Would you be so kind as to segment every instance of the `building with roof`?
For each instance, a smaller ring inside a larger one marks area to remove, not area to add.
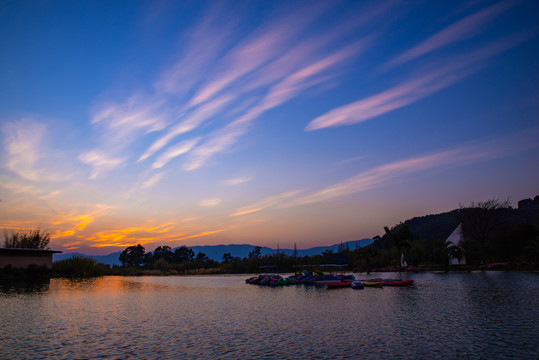
[[[0,268],[10,265],[15,268],[27,268],[31,265],[38,266],[44,266],[48,268],[52,268],[52,258],[54,253],[62,253],[60,251],[37,249],[9,248],[0,248]]]

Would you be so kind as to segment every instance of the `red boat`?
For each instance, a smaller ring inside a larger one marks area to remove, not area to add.
[[[336,282],[328,283],[326,284],[327,288],[336,288],[347,287],[351,287],[352,281],[345,281],[343,282]]]

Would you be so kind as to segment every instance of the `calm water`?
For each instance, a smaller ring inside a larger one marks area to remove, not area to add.
[[[408,359],[499,359],[504,358],[539,359],[539,273],[474,272],[449,274],[404,274],[403,278],[413,278],[417,285],[410,287],[367,288],[363,290],[343,289],[327,290],[302,285],[279,288],[261,287],[244,283],[245,276],[161,277],[107,277],[83,281],[53,279],[47,284],[36,285],[31,289],[5,284],[0,295],[1,316],[0,337],[0,359],[116,359],[215,358],[244,359],[250,358],[369,359],[391,358]],[[398,274],[382,274],[386,277],[402,276]]]

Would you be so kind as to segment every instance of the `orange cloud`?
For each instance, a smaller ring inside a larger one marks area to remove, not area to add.
[[[99,232],[93,236],[85,239],[92,242],[91,247],[124,247],[138,244],[142,245],[155,242],[159,240],[166,240],[171,237],[181,236],[184,234],[175,234],[163,236],[163,234],[167,234],[174,229],[174,225],[171,221],[157,226],[146,226],[130,227]],[[155,235],[153,236],[148,236],[148,234]]]
[[[172,239],[170,240],[172,241],[176,241],[194,238],[201,237],[202,237],[229,230],[233,228],[232,226],[221,229],[203,232],[202,233],[185,236],[180,237]]]
[[[52,225],[59,227],[51,237],[53,239],[71,236],[75,235],[77,232],[82,231],[90,224],[94,222],[98,217],[102,216],[105,212],[111,208],[111,206],[105,205],[98,205],[98,209],[92,212],[85,214],[79,214],[75,215],[69,214],[58,220],[52,221]]]

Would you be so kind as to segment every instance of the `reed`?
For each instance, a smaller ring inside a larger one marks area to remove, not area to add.
[[[86,257],[75,256],[68,259],[57,261],[53,263],[53,271],[55,275],[63,277],[93,277],[106,275],[109,271],[108,267],[104,264],[98,263],[94,259]]]

